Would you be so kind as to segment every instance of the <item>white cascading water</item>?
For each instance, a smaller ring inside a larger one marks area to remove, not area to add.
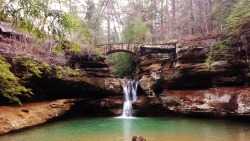
[[[123,108],[122,117],[132,117],[132,102],[137,100],[137,90],[138,82],[134,80],[123,79],[119,80],[121,81],[122,89],[123,87],[124,98],[125,102],[124,100]]]

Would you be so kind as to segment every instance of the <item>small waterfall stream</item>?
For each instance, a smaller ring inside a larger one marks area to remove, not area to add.
[[[137,90],[138,82],[134,80],[122,79],[120,79],[123,90],[124,96],[124,100],[122,116],[120,117],[132,117],[132,102],[137,100]]]

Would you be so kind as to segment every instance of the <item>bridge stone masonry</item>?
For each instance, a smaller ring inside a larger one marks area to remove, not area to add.
[[[103,55],[109,55],[113,53],[121,52],[125,52],[133,54],[136,54],[140,50],[147,49],[151,49],[162,50],[164,53],[167,49],[167,52],[175,52],[176,48],[176,43],[160,44],[134,44],[122,43],[119,43],[115,44],[105,44],[96,46],[101,49],[102,49],[103,53]]]
[[[118,52],[125,52],[133,54],[135,54],[138,48],[139,48],[139,44],[134,44],[122,43],[119,43],[115,44],[108,44],[98,45],[97,47],[102,49],[103,50],[103,54],[106,55],[107,55]]]

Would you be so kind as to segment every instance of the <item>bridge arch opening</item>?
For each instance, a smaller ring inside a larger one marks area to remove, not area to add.
[[[135,57],[134,53],[122,51],[116,52],[118,51],[111,53],[110,52],[107,56],[106,62],[109,66],[113,74],[120,77],[131,77],[135,74],[136,68]]]

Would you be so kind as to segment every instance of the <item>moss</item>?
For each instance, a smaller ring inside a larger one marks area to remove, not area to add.
[[[30,58],[20,57],[15,57],[16,62],[19,63],[25,68],[25,73],[24,71],[22,79],[28,79],[32,77],[32,76],[36,76],[37,77],[42,78],[43,75],[47,74],[51,74],[52,67],[47,63],[43,62],[44,63],[39,63],[35,61],[28,59]]]
[[[212,59],[212,55],[208,55],[207,59],[205,61],[205,65],[207,68],[211,68],[211,65],[213,61]]]
[[[66,52],[70,52],[77,53],[82,51],[84,49],[76,42],[70,42],[70,43],[66,41],[61,40],[56,46],[53,51],[55,52],[64,54]]]
[[[205,64],[209,69],[212,62],[225,59],[229,58],[234,54],[231,51],[232,47],[234,43],[234,40],[230,38],[226,38],[228,39],[220,39],[216,40],[210,48],[207,58],[205,62]]]
[[[10,70],[11,65],[8,63],[6,61],[3,57],[0,56],[0,95],[5,98],[9,100],[9,102],[16,102],[20,104],[21,104],[20,97],[30,97],[32,94],[31,89],[29,89],[23,86],[19,83],[20,79],[13,74]]]
[[[56,76],[59,78],[61,78],[69,76],[78,76],[80,73],[76,70],[71,69],[70,67],[64,66],[58,66],[54,69],[56,69]]]
[[[22,79],[28,79],[34,76],[40,78],[56,75],[56,77],[60,78],[65,78],[69,76],[78,76],[79,74],[80,73],[76,70],[69,68],[71,67],[65,66],[57,66],[53,67],[49,65],[49,64],[45,62],[41,63],[34,61],[29,58],[23,57],[15,57],[15,60],[16,64],[20,64],[24,69],[23,68],[21,75],[22,73]]]

